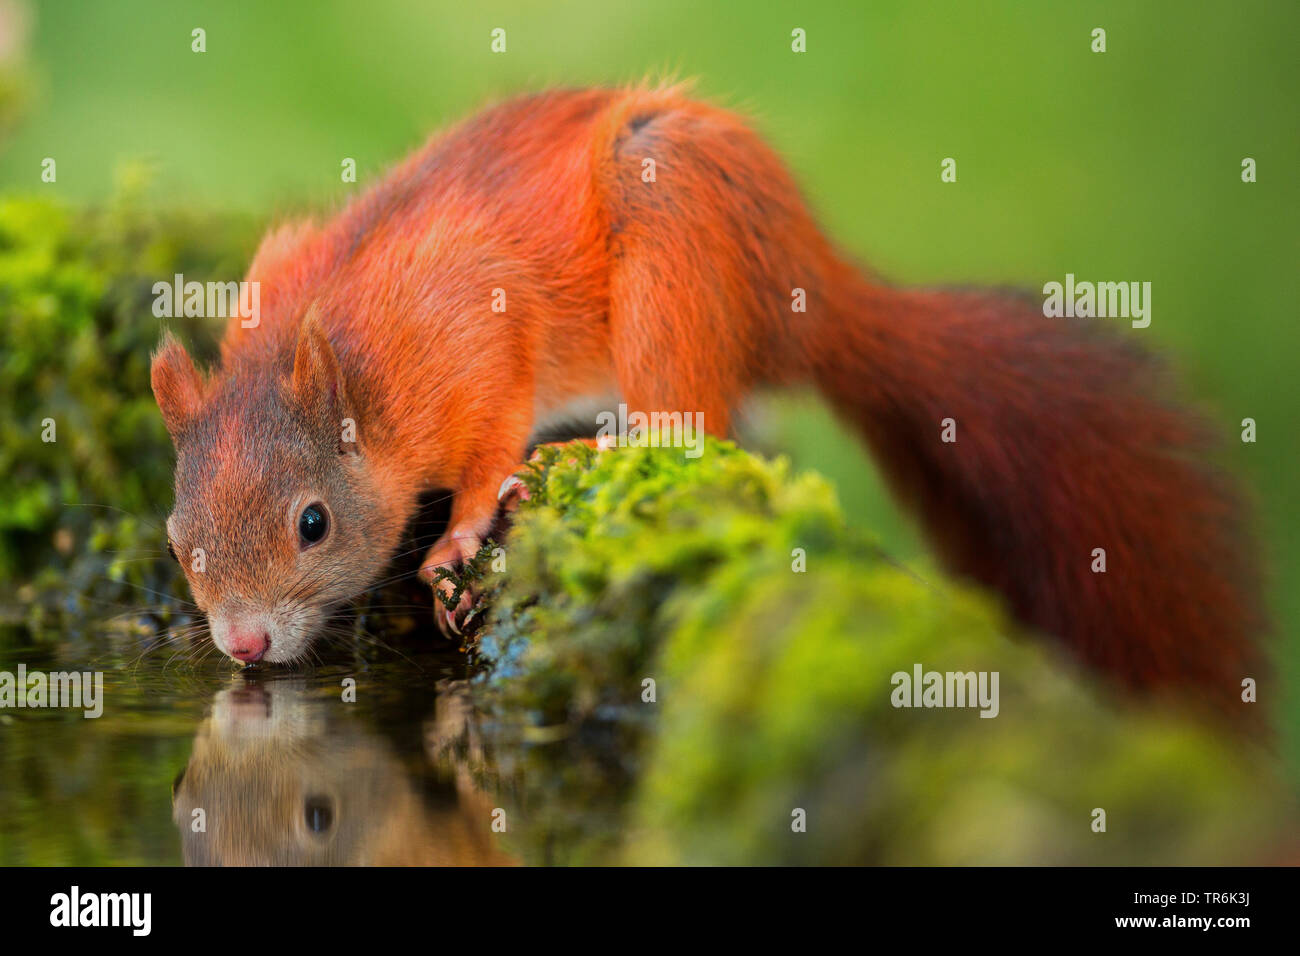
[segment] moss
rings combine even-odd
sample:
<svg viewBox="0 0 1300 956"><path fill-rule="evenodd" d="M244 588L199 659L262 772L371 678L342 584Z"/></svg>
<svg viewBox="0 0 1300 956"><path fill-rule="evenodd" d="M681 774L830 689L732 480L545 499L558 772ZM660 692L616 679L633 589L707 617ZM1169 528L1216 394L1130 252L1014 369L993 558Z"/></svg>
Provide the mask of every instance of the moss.
<svg viewBox="0 0 1300 956"><path fill-rule="evenodd" d="M0 403L8 412L0 422L0 565L5 623L18 623L38 639L76 629L84 618L112 616L106 609L152 605L165 615L180 605L181 587L166 555L161 523L171 499L171 446L150 392L148 366L161 326L151 312L152 286L158 277L182 271L199 279L238 267L252 235L246 225L149 212L142 200L143 172L128 166L122 173L118 201L96 212L74 213L50 200L19 198L0 199L0 321L7 347L0 359ZM202 354L212 351L212 327L197 320L166 320Z"/></svg>
<svg viewBox="0 0 1300 956"><path fill-rule="evenodd" d="M849 532L826 482L712 440L696 461L670 449L629 448L597 453L583 445L544 450L505 548L509 562L478 650L489 667L480 695L505 728L526 713L535 729L514 739L529 767L524 854L552 854L556 843L573 847L572 860L680 863L1178 863L1260 859L1285 803L1262 758L1176 714L1116 703L1046 647L1011 630L986 598L930 573L920 576L893 564L872 542ZM999 672L1000 713L986 720L975 710L894 708L891 675L920 663L926 671ZM573 767L598 726L619 740L617 787L600 788ZM1092 832L1092 810L1107 810L1107 833ZM795 810L806 813L806 833L791 829ZM655 703L642 700L645 679L655 681ZM806 571L795 571L795 548L806 556ZM589 825L577 834L571 819L580 812Z"/></svg>
<svg viewBox="0 0 1300 956"><path fill-rule="evenodd" d="M792 478L784 461L770 463L715 442L699 460L641 447L600 455L584 444L542 449L539 462L525 476L531 497L517 515L506 552L508 572L494 598L493 624L479 640L479 656L496 665L494 679L500 693L510 695L516 704L554 721L577 720L601 710L639 708L641 682L665 635L681 615L680 601L704 588L711 577L774 562L789 568L793 546L819 550L837 546L864 559L880 559L869 542L848 540L828 486L815 477Z"/></svg>

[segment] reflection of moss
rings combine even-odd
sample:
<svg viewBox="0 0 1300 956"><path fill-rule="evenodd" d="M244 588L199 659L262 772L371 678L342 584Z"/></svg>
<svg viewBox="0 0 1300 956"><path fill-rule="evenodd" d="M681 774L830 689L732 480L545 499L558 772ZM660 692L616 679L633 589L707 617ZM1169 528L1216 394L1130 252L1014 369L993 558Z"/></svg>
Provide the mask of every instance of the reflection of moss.
<svg viewBox="0 0 1300 956"><path fill-rule="evenodd" d="M106 605L169 603L176 576L167 563L159 524L170 501L171 448L149 390L148 364L161 324L151 313L152 283L181 271L202 279L223 268L237 272L246 233L238 226L146 213L139 198L141 174L128 168L119 199L103 211L76 215L47 200L0 199L0 318L7 347L0 362L0 403L7 411L0 423L0 578L16 585L13 594L6 588L7 618L23 617L37 635L88 610L101 618ZM183 335L206 346L212 331L194 319L166 320Z"/></svg>
<svg viewBox="0 0 1300 956"><path fill-rule="evenodd" d="M67 865L159 865L179 858L177 833L170 820L169 788L173 777L184 766L189 750L190 723L164 719L139 721L134 733L124 732L118 720L104 726L75 714L8 717L12 725L0 728L0 763L10 783L0 789L0 866Z"/></svg>
<svg viewBox="0 0 1300 956"><path fill-rule="evenodd" d="M543 859L558 845L576 849L575 859L734 863L1217 862L1258 858L1278 818L1279 799L1258 762L1209 732L1167 716L1111 706L1041 645L1014 637L982 598L937 578L930 584L888 562L872 545L847 531L827 485L713 441L695 462L672 450L629 448L595 454L582 445L546 450L507 544L508 568L478 652L494 665L484 696L503 717L528 712L564 745L527 745L532 833L520 839ZM999 672L1001 713L991 720L961 709L894 709L890 675L919 663L927 670ZM572 741L595 725L616 727L621 763L635 772L631 808L620 814L603 801L605 776L575 780ZM574 848L572 819L580 806L591 838L599 820L604 837ZM1108 833L1095 835L1090 826L1095 806L1108 811ZM657 704L642 702L643 679L655 680ZM807 833L790 829L795 808L807 813ZM806 572L793 570L795 548L806 554Z"/></svg>

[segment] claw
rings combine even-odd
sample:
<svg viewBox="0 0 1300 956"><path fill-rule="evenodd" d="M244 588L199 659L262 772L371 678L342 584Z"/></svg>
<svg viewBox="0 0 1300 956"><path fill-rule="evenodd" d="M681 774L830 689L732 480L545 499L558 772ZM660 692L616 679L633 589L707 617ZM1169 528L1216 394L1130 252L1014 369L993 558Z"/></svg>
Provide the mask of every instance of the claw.
<svg viewBox="0 0 1300 956"><path fill-rule="evenodd" d="M521 500L528 500L529 494L526 486L518 476L512 474L505 479L501 484L497 494L498 501L503 501L513 493Z"/></svg>
<svg viewBox="0 0 1300 956"><path fill-rule="evenodd" d="M439 568L451 568L470 560L477 552L483 541L478 535L451 535L443 538L425 557L418 575L427 583L432 583L435 574Z"/></svg>
<svg viewBox="0 0 1300 956"><path fill-rule="evenodd" d="M443 606L440 599L435 596L435 621L444 636L464 636L459 620L463 617L467 620L477 601L476 593L472 587L466 587L456 608L448 609ZM454 588L450 581L442 580L435 587L448 597L452 596Z"/></svg>

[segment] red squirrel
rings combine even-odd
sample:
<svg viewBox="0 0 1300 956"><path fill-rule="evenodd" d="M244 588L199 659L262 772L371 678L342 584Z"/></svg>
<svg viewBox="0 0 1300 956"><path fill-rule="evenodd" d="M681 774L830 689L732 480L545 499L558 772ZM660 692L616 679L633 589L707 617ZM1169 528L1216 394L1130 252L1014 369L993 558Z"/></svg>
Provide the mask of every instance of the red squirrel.
<svg viewBox="0 0 1300 956"><path fill-rule="evenodd" d="M494 519L500 485L517 470L538 424L578 398L609 395L641 412L702 412L705 431L724 437L738 403L760 386L814 386L859 430L902 500L913 507L946 566L1001 593L1022 623L1058 637L1085 661L1138 688L1184 687L1229 703L1258 661L1253 637L1263 624L1253 552L1237 491L1200 458L1210 432L1198 416L1170 403L1162 369L1126 337L1044 314L1039 304L997 292L896 289L854 266L820 231L783 163L738 116L669 88L560 90L504 102L439 135L329 221L284 225L265 236L246 277L260 283L262 319L255 329L230 319L217 371L201 375L178 340L166 335L152 363L152 387L178 453L169 543L182 556L204 549L203 573L182 562L218 648L241 661L292 662L303 658L328 609L361 593L379 578L425 490L453 491L452 523L422 563L425 576L475 554ZM804 289L807 311L792 310L793 290ZM941 440L946 418L955 424L956 441ZM1094 571L1097 548L1105 550L1106 571Z"/></svg>

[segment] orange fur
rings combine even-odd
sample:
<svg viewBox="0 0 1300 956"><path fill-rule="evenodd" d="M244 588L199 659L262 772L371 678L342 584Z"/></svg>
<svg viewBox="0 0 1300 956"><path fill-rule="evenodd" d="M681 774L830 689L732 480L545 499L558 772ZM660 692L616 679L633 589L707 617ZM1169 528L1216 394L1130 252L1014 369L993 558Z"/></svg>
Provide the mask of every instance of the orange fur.
<svg viewBox="0 0 1300 956"><path fill-rule="evenodd" d="M430 568L472 551L494 517L497 487L521 459L536 421L577 396L617 390L632 410L703 412L706 430L725 435L735 405L758 386L812 383L857 425L952 567L1003 592L1022 621L1060 636L1086 660L1137 686L1190 685L1227 704L1256 662L1250 636L1260 627L1252 554L1232 491L1192 458L1205 435L1197 420L1163 401L1155 366L1124 340L1043 317L1030 305L988 293L897 290L865 277L819 231L784 166L740 118L669 88L551 92L499 105L438 136L330 222L282 228L268 235L247 276L262 283L263 325L252 330L230 322L215 384L262 381L269 374L310 382L295 367L303 316L314 310L360 428L381 543L390 550L422 490L441 486L456 491L450 535L429 555ZM154 379L169 427L192 416L197 385L169 345ZM194 475L186 489L222 509L227 495ZM227 427L252 438L237 409L217 401ZM1091 573L1092 548L1108 551L1108 573ZM958 422L958 442L940 442L941 419ZM807 290L807 313L790 309L795 287ZM496 288L508 297L504 315L490 310ZM656 161L655 182L641 178L646 158ZM184 428L176 427L182 459L187 451ZM383 562L358 577L374 580Z"/></svg>

